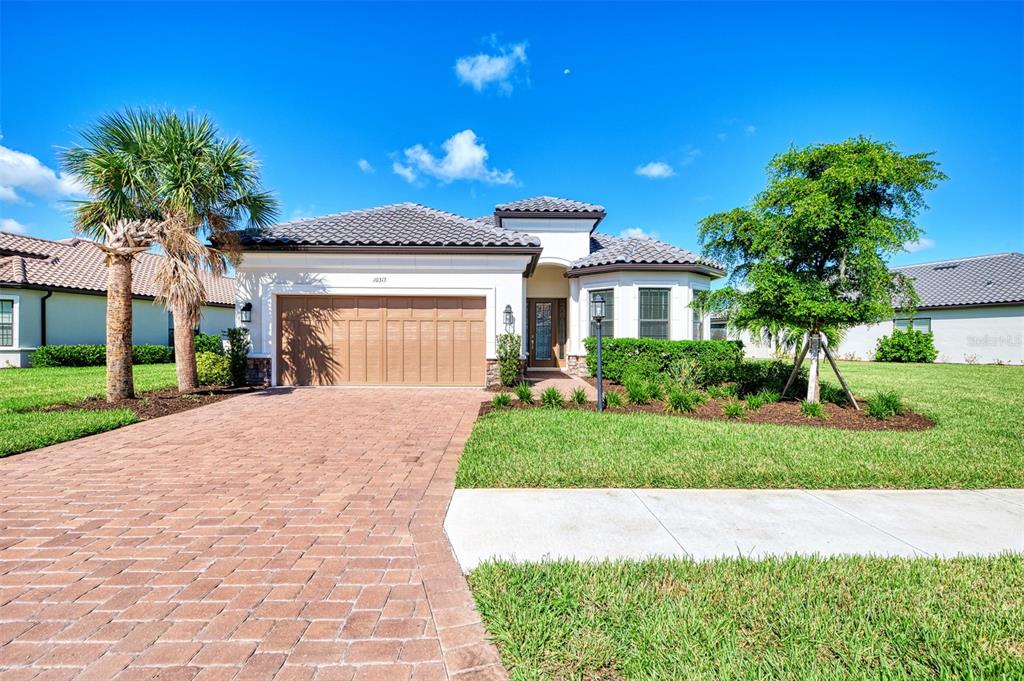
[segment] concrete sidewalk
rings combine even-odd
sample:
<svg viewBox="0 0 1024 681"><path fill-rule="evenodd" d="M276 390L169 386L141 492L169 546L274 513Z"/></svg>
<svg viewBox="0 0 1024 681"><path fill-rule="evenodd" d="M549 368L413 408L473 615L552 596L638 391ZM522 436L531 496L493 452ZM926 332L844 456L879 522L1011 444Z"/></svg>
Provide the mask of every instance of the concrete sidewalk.
<svg viewBox="0 0 1024 681"><path fill-rule="evenodd" d="M699 560L730 556L760 557L789 554L911 556L989 555L1004 552L1024 552L1024 490L744 490L580 489L456 489L444 526L462 568L467 571L491 557L528 561L562 558L587 559L638 559L654 556L688 557Z"/></svg>

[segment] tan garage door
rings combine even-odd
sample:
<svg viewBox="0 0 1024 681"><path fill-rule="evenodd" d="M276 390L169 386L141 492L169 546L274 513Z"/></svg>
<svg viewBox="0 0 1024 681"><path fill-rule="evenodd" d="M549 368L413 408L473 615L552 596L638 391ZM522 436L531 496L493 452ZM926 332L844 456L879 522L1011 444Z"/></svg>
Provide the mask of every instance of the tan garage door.
<svg viewBox="0 0 1024 681"><path fill-rule="evenodd" d="M382 384L483 385L485 369L485 300L481 298L451 297L292 296L278 298L278 383L284 385Z"/></svg>

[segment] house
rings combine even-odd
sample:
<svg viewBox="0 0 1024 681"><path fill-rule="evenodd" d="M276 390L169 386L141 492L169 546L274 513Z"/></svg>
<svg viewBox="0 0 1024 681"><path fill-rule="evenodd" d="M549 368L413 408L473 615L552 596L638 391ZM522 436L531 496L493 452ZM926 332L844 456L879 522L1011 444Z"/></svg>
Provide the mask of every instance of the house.
<svg viewBox="0 0 1024 681"><path fill-rule="evenodd" d="M896 267L892 269L911 278L920 300L914 315L898 314L892 319L876 324L862 325L849 329L835 351L843 359L873 360L878 340L896 329L912 328L926 332L932 332L940 363L1024 363L1024 254L1012 252ZM772 356L772 344L751 343L744 335L747 355ZM712 325L719 327L721 320L714 320Z"/></svg>
<svg viewBox="0 0 1024 681"><path fill-rule="evenodd" d="M240 318L248 324L253 345L249 369L275 385L360 384L486 385L497 381L496 336L510 331L522 336L521 356L528 370L553 368L580 375L586 371L583 339L594 334L589 300L600 293L608 303L602 330L607 337L707 338L707 322L691 311L693 295L724 274L722 267L689 251L652 239L615 237L596 231L606 214L603 206L553 197L538 197L499 205L491 215L472 219L409 202L298 220L243 235L243 259L238 269Z"/></svg>
<svg viewBox="0 0 1024 681"><path fill-rule="evenodd" d="M107 271L102 250L93 241L77 238L56 241L0 232L0 366L28 367L30 353L43 344L105 344ZM157 290L155 279L162 256L152 253L143 253L136 257L133 268L133 344L173 344L173 325L164 305L154 301ZM218 334L234 324L235 279L205 274L204 282L209 301L202 309L199 330L206 333Z"/></svg>

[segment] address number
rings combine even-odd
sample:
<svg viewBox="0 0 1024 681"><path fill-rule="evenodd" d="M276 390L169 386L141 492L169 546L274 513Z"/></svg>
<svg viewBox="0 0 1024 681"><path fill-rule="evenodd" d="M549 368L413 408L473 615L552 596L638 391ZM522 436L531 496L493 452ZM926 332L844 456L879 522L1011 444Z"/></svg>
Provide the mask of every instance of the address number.
<svg viewBox="0 0 1024 681"><path fill-rule="evenodd" d="M376 277L373 279L373 283L377 284L382 283L386 283L387 279L387 277Z"/></svg>

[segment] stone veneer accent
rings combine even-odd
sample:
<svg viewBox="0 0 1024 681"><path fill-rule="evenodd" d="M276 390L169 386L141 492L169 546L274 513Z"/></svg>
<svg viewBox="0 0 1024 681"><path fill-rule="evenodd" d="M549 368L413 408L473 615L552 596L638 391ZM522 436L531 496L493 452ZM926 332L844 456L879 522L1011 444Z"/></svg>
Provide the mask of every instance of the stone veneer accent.
<svg viewBox="0 0 1024 681"><path fill-rule="evenodd" d="M573 376L586 377L590 375L585 355L568 355L565 373Z"/></svg>
<svg viewBox="0 0 1024 681"><path fill-rule="evenodd" d="M492 387L500 385L500 373L499 362L495 359L486 359L485 380L486 387Z"/></svg>
<svg viewBox="0 0 1024 681"><path fill-rule="evenodd" d="M271 381L271 359L264 357L247 357L246 370L246 381L248 385L270 385Z"/></svg>

